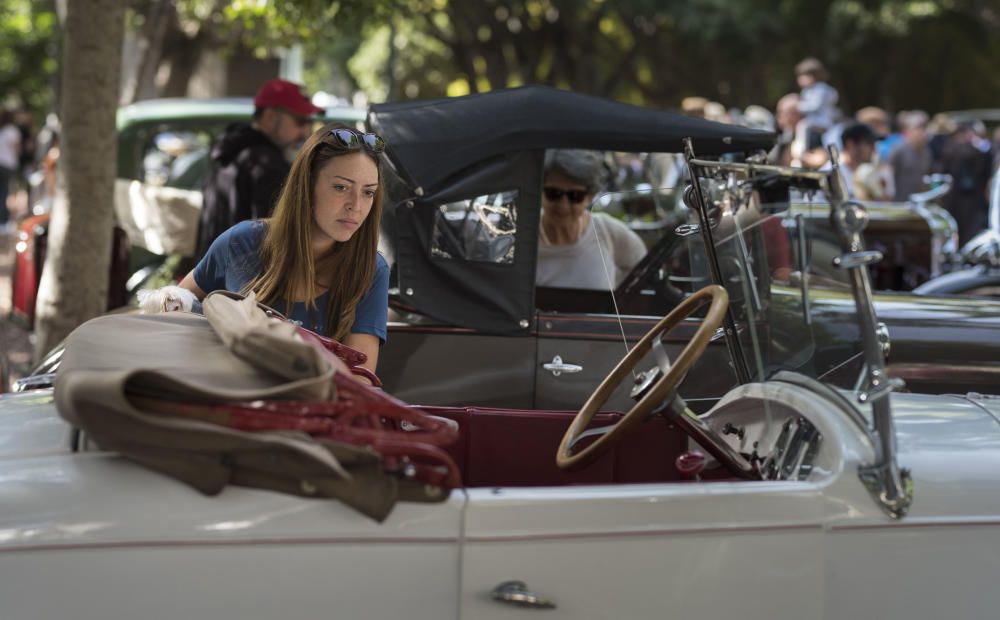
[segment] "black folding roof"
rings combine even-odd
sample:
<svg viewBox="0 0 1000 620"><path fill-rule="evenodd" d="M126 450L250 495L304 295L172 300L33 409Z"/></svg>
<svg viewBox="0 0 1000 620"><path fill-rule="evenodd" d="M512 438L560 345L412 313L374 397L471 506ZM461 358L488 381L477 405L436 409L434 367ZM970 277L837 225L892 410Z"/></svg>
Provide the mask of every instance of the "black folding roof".
<svg viewBox="0 0 1000 620"><path fill-rule="evenodd" d="M393 159L417 185L429 190L441 181L470 165L507 152L551 148L579 148L634 152L683 152L683 139L691 137L696 155L707 156L769 148L774 144L775 134L683 116L677 113L641 107L542 86L526 86L461 97L372 105L369 118L370 125L386 139Z"/></svg>

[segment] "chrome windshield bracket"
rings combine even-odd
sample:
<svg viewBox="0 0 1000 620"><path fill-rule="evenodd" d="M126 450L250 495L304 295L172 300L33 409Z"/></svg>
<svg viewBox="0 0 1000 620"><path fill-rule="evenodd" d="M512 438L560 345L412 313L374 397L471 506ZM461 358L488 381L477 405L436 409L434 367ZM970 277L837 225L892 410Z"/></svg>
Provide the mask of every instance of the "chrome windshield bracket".
<svg viewBox="0 0 1000 620"><path fill-rule="evenodd" d="M853 269L857 267L870 265L881 261L883 257L882 253L876 250L870 250L866 251L857 251L833 258L833 266L844 269Z"/></svg>
<svg viewBox="0 0 1000 620"><path fill-rule="evenodd" d="M900 519L906 514L912 502L913 486L909 471L898 468L895 427L891 412L890 393L905 386L902 380L888 377L885 366L885 348L878 335L878 327L868 266L881 259L881 253L864 250L862 234L868 222L868 213L860 203L843 200L842 184L839 173L825 183L831 206L830 216L832 227L837 233L846 254L834 260L834 264L847 270L861 329L865 374L856 395L859 403L872 405L872 426L868 433L875 449L874 463L860 467L858 476L880 506L891 518ZM834 162L836 151L832 150L831 157Z"/></svg>
<svg viewBox="0 0 1000 620"><path fill-rule="evenodd" d="M809 245L806 230L806 221L804 215L798 213L795 217L797 267L799 272L799 283L802 302L802 310L804 323L808 326L812 325L811 311L809 297L810 264L809 253Z"/></svg>
<svg viewBox="0 0 1000 620"><path fill-rule="evenodd" d="M900 519L906 515L912 503L913 495L913 485L910 471L904 468L898 471L899 479L897 483L891 481L895 474L891 464L885 463L880 465L860 466L858 472L860 480L880 506L892 519ZM898 484L900 493L889 491Z"/></svg>
<svg viewBox="0 0 1000 620"><path fill-rule="evenodd" d="M694 209L698 217L700 229L703 233L703 240L706 245L709 268L714 282L719 285L725 287L726 283L723 278L721 268L714 250L715 244L711 221L702 188L698 180L697 167L702 166L711 166L717 162L704 162L695 159L693 141L689 137L683 139L685 159L691 183L684 193L684 200L688 207ZM726 342L737 378L742 385L751 382L751 375L739 340L736 336L735 320L730 309L722 320L727 335Z"/></svg>

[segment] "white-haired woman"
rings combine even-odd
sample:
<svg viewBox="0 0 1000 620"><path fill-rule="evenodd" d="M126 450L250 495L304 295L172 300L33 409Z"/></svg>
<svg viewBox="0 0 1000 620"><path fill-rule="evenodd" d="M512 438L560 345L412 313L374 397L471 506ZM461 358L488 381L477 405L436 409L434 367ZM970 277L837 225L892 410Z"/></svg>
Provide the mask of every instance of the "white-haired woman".
<svg viewBox="0 0 1000 620"><path fill-rule="evenodd" d="M545 161L536 284L540 286L598 290L614 289L647 252L644 243L626 224L606 214L591 212L588 208L601 186L602 166L600 157L595 152L578 150L551 150L546 155Z"/></svg>

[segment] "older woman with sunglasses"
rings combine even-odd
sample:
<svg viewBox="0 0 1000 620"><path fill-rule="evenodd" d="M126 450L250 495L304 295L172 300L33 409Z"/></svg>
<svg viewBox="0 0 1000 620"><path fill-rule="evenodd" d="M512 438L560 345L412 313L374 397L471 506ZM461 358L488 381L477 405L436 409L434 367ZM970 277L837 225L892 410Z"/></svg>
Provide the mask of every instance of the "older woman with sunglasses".
<svg viewBox="0 0 1000 620"><path fill-rule="evenodd" d="M217 238L191 273L179 284L201 300L210 291L221 289L247 294L255 291L258 300L271 306L311 330L333 338L367 354L365 366L374 373L380 345L386 339L388 265L377 249L383 192L380 156L385 146L380 136L343 127L325 127L309 137L295 158L271 218L238 223Z"/></svg>
<svg viewBox="0 0 1000 620"><path fill-rule="evenodd" d="M640 238L622 222L604 213L593 213L588 208L601 185L602 165L599 157L595 152L576 150L549 150L545 159L541 221L536 279L538 286L600 290L613 290L646 254L646 247Z"/></svg>

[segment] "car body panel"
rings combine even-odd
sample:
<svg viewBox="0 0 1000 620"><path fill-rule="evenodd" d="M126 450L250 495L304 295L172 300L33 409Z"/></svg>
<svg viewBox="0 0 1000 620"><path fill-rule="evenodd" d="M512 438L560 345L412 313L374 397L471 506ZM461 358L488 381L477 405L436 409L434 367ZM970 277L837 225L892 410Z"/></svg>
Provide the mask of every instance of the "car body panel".
<svg viewBox="0 0 1000 620"><path fill-rule="evenodd" d="M928 281L916 288L914 292L918 294L939 296L946 295L955 295L1000 297L1000 267L989 265L978 265L951 272Z"/></svg>
<svg viewBox="0 0 1000 620"><path fill-rule="evenodd" d="M55 413L49 390L4 396L0 450L0 594L11 617L216 617L314 617L318 614L376 617L397 613L420 618L490 618L522 613L491 600L490 590L513 577L558 604L548 617L662 618L664 613L719 615L739 612L751 618L851 618L876 610L886 618L936 618L949 607L975 618L1000 596L984 586L1000 560L988 542L1000 534L1000 484L995 474L1000 463L1000 401L904 394L892 396L902 464L912 470L919 499L905 520L890 520L873 502L856 475L857 466L871 457L871 446L858 427L833 408L811 407L802 411L821 430L825 446L808 481L676 483L519 488L474 488L455 493L445 504L400 504L385 523L375 524L337 503L232 487L213 499L106 452L71 453L67 446L68 425ZM762 397L804 408L814 397L802 389L750 383L729 399ZM25 596L40 584L71 584L71 595ZM960 596L959 603L940 601L941 596Z"/></svg>
<svg viewBox="0 0 1000 620"><path fill-rule="evenodd" d="M388 340L379 357L379 375L385 385L391 385L390 393L407 402L441 406L459 406L470 405L532 408L535 386L534 364L535 344L532 338L512 338L476 333L469 330L390 324ZM459 368L462 372L448 372Z"/></svg>
<svg viewBox="0 0 1000 620"><path fill-rule="evenodd" d="M1000 601L1000 590L985 586L997 569L996 539L1000 522L1000 398L895 393L884 377L884 347L880 349L860 233L866 214L837 200L837 174L695 159L688 143L687 164L715 175L693 184L694 218L676 229L679 253L638 280L644 311L613 319L579 309L536 311L505 336L435 321L403 306L381 355L410 395L449 399L457 392L499 400L505 381L522 401L532 385L531 399L566 397L554 381L567 375L581 391L591 382L579 372L556 375L542 365L594 354L610 358L584 367L598 375L657 318L649 308L678 308L687 293L715 297L722 306L708 312L723 325L706 344L705 366L676 381L682 394L705 389L704 414L688 411L670 384L660 384L642 426L590 466L571 472L553 467L570 411L455 408L438 416L465 414L458 439L468 451L463 476L476 463L494 477L465 475L466 486L436 505L400 502L382 525L369 521L339 503L235 487L210 498L112 453L88 448L88 441L66 442L73 433L42 390L0 400L0 434L0 583L0 601L17 615L162 618L344 615L473 618L532 616L542 613L529 593L495 590L511 580L553 602L547 617L856 618L938 618L951 609L970 617L988 617ZM749 192L777 179L777 186L831 190L840 243L824 259L833 269L829 291L809 270L803 247L779 256L780 232L791 231ZM696 313L666 339L671 357L700 322ZM505 291L497 281L467 283L469 295L478 287L501 299ZM959 319L990 328L988 304ZM677 368L659 358L654 367L672 377ZM850 269L851 297L836 270ZM386 473L408 475L393 464ZM902 315L911 325L924 317ZM622 419L604 411L601 420Z"/></svg>
<svg viewBox="0 0 1000 620"><path fill-rule="evenodd" d="M950 261L957 248L957 225L951 215L937 204L865 202L870 219L864 235L866 247L882 252L884 259L870 269L875 290L896 291L907 291L941 275L952 267ZM793 205L792 213L803 213L808 215L815 226L828 229L829 206L825 204Z"/></svg>
<svg viewBox="0 0 1000 620"><path fill-rule="evenodd" d="M442 504L402 503L384 523L377 523L335 501L314 500L230 486L217 498L207 497L182 484L104 452L73 453L69 448L69 426L56 413L50 390L3 396L0 420L0 556L0 598L9 617L134 617L157 618L196 617L260 617L313 618L330 614L351 617L404 617L417 608L424 617L454 618L458 578L460 519L465 497L460 490ZM14 596L37 588L40 583L67 585L58 596ZM394 594L375 601L354 595L372 583Z"/></svg>

